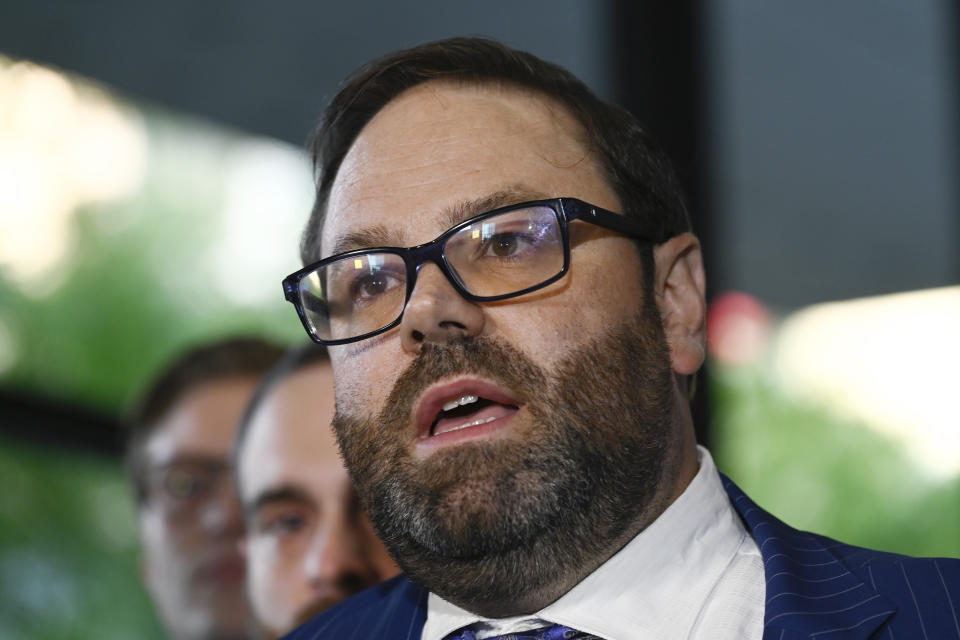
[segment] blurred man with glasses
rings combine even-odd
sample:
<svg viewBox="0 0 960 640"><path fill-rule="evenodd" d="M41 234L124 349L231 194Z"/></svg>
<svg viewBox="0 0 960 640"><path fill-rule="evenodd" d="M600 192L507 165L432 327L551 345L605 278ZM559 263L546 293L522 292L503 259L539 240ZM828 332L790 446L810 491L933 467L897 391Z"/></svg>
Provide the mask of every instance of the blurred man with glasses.
<svg viewBox="0 0 960 640"><path fill-rule="evenodd" d="M127 462L135 492L142 549L143 579L169 636L176 640L231 640L249 637L250 619L244 592L245 564L239 549L244 523L233 480L231 456L236 426L261 376L275 364L284 351L277 346L256 338L233 338L192 348L162 370L144 393L131 415Z"/></svg>
<svg viewBox="0 0 960 640"><path fill-rule="evenodd" d="M492 638L643 638L751 639L905 637L957 637L960 572L957 561L910 559L859 549L793 530L760 509L716 470L708 450L697 447L688 401L689 381L704 359L704 275L700 250L669 162L633 116L599 98L567 71L491 41L455 38L388 55L359 69L331 101L314 136L313 149L318 178L315 206L301 246L305 268L284 279L284 290L313 340L329 345L337 385L335 426L344 457L375 527L406 575L357 596L306 624L293 638L387 638L433 640Z"/></svg>
<svg viewBox="0 0 960 640"><path fill-rule="evenodd" d="M241 421L236 438L235 452L237 484L246 520L245 553L248 567L247 590L252 611L262 638L276 638L347 597L397 574L398 568L377 536L359 502L339 453L330 425L334 411L332 370L325 349L310 343L293 349L262 379Z"/></svg>

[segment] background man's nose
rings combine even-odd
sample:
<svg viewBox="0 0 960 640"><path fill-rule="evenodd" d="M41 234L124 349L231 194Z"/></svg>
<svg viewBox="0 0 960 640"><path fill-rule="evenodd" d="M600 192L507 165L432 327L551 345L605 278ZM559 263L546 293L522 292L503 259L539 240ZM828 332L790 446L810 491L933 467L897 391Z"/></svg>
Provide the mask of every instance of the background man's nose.
<svg viewBox="0 0 960 640"><path fill-rule="evenodd" d="M483 309L477 304L467 300L461 296L436 264L426 263L420 269L415 287L407 304L400 327L403 349L417 353L425 341L442 342L461 337L480 335L483 329L485 318Z"/></svg>
<svg viewBox="0 0 960 640"><path fill-rule="evenodd" d="M370 573L359 547L356 531L344 523L334 523L316 532L304 563L304 569L311 584L315 586L337 586L355 581Z"/></svg>
<svg viewBox="0 0 960 640"><path fill-rule="evenodd" d="M234 488L230 487L224 487L215 495L211 496L200 513L200 520L203 528L217 535L234 535L238 536L242 534L244 526L242 506Z"/></svg>

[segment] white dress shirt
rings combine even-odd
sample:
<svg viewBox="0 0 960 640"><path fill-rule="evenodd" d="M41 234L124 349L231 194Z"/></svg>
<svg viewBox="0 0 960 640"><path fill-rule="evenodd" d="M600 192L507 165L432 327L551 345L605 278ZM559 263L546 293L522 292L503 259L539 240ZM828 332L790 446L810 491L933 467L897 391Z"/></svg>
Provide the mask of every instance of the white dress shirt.
<svg viewBox="0 0 960 640"><path fill-rule="evenodd" d="M426 622L420 640L439 640L461 627L472 624L479 638L532 629L555 623L599 636L607 640L761 640L765 597L765 579L762 559L757 545L745 529L722 486L718 472L708 451L698 446L699 471L684 492L660 517L596 570L559 599L533 615L499 619L483 619L430 592Z"/></svg>

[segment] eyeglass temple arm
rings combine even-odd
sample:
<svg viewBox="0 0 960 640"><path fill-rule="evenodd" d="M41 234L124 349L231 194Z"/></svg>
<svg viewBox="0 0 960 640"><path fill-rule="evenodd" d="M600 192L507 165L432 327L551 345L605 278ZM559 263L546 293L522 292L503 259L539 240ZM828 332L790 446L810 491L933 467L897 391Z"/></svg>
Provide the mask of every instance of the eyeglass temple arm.
<svg viewBox="0 0 960 640"><path fill-rule="evenodd" d="M566 198L561 201L568 221L578 219L639 239L655 242L648 232L644 230L643 225L637 221L624 215L618 214L573 198Z"/></svg>

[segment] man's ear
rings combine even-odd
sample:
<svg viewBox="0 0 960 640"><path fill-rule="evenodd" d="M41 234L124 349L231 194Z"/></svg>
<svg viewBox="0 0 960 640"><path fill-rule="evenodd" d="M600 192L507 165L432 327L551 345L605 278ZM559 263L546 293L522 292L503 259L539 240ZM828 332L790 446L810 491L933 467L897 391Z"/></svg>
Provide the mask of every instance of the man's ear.
<svg viewBox="0 0 960 640"><path fill-rule="evenodd" d="M680 375L688 375L697 371L704 362L706 337L705 326L706 311L705 294L705 277L699 241L692 233L687 232L672 238L654 248L654 290L669 348L673 370Z"/></svg>

